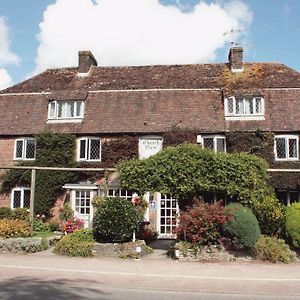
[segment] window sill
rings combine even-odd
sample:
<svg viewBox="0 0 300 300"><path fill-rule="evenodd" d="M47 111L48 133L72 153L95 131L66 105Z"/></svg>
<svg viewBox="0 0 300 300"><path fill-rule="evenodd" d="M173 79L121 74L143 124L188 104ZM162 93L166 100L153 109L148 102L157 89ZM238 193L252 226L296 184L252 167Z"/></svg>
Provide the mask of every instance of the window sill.
<svg viewBox="0 0 300 300"><path fill-rule="evenodd" d="M83 118L69 118L65 119L48 119L46 123L48 124L59 123L81 123L83 120Z"/></svg>
<svg viewBox="0 0 300 300"><path fill-rule="evenodd" d="M275 162L295 162L299 161L299 158L287 158L281 159L275 158Z"/></svg>
<svg viewBox="0 0 300 300"><path fill-rule="evenodd" d="M253 120L256 121L260 121L265 120L265 116L263 115L243 115L245 116L239 115L240 116L234 115L227 115L229 116L225 116L225 120L232 121L249 121Z"/></svg>

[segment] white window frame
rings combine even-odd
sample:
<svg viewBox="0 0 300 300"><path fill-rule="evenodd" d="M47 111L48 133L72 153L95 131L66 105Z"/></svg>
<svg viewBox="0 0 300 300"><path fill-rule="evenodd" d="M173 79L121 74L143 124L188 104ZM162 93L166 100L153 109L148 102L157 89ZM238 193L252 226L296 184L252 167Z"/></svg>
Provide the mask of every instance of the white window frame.
<svg viewBox="0 0 300 300"><path fill-rule="evenodd" d="M95 137L84 137L77 139L77 161L81 161L96 162L101 162L101 158L102 148L101 138ZM92 140L96 140L99 141L100 144L99 149L99 159L91 159L90 156L91 142ZM85 156L84 158L80 158L81 142L81 141L85 141Z"/></svg>
<svg viewBox="0 0 300 300"><path fill-rule="evenodd" d="M36 154L36 139L32 138L19 138L15 140L14 145L14 154L13 159L16 160L31 160L31 161L35 160ZM33 141L35 142L34 157L35 158L27 158L26 156L26 152L28 141ZM17 157L17 143L21 141L22 143L22 155L21 157Z"/></svg>
<svg viewBox="0 0 300 300"><path fill-rule="evenodd" d="M11 209L15 209L18 207L14 207L14 195L15 191L19 191L21 192L20 207L20 208L24 208L24 193L25 189L27 191L29 190L30 192L30 188L28 187L16 187L12 189L11 196Z"/></svg>
<svg viewBox="0 0 300 300"><path fill-rule="evenodd" d="M275 135L274 140L274 150L275 160L278 161L295 161L299 160L299 136L297 135ZM276 141L277 138L283 138L285 139L286 157L284 158L278 158L277 152ZM296 140L297 150L296 155L297 153L297 157L289 157L289 142L287 142L291 139L295 139Z"/></svg>
<svg viewBox="0 0 300 300"><path fill-rule="evenodd" d="M216 154L216 152L223 153L220 151L217 151L217 140L219 139L223 139L224 141L224 153L226 153L226 137L223 135L197 135L197 143L200 143L203 149L205 148L204 145L204 139L207 138L212 138L213 140L213 150Z"/></svg>
<svg viewBox="0 0 300 300"><path fill-rule="evenodd" d="M231 96L224 99L224 103L225 119L228 120L248 120L246 119L253 120L264 120L265 109L264 102L264 98L260 96L254 96L252 97L253 105L253 113L251 114L246 112L246 101L252 96L241 96L243 101L243 112L241 113L237 113L236 108L237 100L235 96ZM256 107L256 101L259 99L261 102L261 112L257 112L255 111ZM233 111L229 111L229 101L233 101Z"/></svg>
<svg viewBox="0 0 300 300"><path fill-rule="evenodd" d="M80 122L83 118L84 114L84 106L85 104L83 100L73 100L69 99L71 100L58 100L60 101L54 100L49 102L48 107L48 120L65 120L74 121L79 120ZM66 116L61 116L61 118L58 114L59 110L58 108L60 104L61 105L67 102L73 102L74 104L74 116L64 117ZM77 115L77 107L78 103L81 103L81 108L79 112L79 115ZM54 108L52 111L51 106L54 106Z"/></svg>

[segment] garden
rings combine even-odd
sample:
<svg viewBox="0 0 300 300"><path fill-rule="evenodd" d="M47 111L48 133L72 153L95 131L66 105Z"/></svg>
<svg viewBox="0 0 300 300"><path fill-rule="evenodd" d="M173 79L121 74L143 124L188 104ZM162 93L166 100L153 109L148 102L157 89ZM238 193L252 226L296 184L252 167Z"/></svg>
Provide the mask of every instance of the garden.
<svg viewBox="0 0 300 300"><path fill-rule="evenodd" d="M178 199L180 208L176 230L177 242L169 251L171 257L181 260L198 261L235 260L238 253L244 253L254 259L274 262L290 263L298 260L296 253L300 247L300 202L287 207L280 203L268 182L267 163L257 156L244 153L232 154L218 153L190 144L183 144L173 147L168 147L152 157L142 160L134 159L120 162L117 167L122 188L137 192L131 202L117 197L96 197L92 203L95 209L93 229L83 229L83 222L75 217L74 213L67 202L60 210L59 222L51 220L43 215L36 215L34 222L34 232L39 241L35 246L23 245L20 241L29 238L29 226L27 209L18 209L0 208L0 248L8 250L14 246L3 246L3 240L19 239L19 247L26 252L41 251L55 243L54 252L61 255L88 257L95 255L104 255L128 258L139 258L143 255L152 252L146 243L156 238L157 234L143 218L148 205L140 194L159 192L172 195ZM200 196L202 191L225 195L215 203L206 203ZM56 233L60 238L54 239Z"/></svg>

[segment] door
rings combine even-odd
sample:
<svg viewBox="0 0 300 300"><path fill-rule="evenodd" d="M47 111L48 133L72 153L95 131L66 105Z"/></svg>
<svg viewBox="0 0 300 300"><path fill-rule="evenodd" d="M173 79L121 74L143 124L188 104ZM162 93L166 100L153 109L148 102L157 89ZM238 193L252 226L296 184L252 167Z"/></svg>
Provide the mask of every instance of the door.
<svg viewBox="0 0 300 300"><path fill-rule="evenodd" d="M95 191L91 190L73 190L72 193L72 209L73 209L75 213L75 217L80 219L83 220L84 224L84 228L90 228L92 227L93 215L93 207L91 202L94 196Z"/></svg>
<svg viewBox="0 0 300 300"><path fill-rule="evenodd" d="M157 197L158 197L157 219L158 223L157 225L158 231L158 237L161 238L176 238L177 215L179 211L178 203L177 199L174 198L170 195L165 195L158 193Z"/></svg>

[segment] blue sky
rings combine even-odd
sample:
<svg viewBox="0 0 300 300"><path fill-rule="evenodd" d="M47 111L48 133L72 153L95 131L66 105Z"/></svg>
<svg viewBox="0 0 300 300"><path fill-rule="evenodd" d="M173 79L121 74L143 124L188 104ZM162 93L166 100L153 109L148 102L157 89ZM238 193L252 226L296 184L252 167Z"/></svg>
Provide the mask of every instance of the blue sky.
<svg viewBox="0 0 300 300"><path fill-rule="evenodd" d="M92 49L100 65L127 65L187 63L226 62L230 39L240 42L245 49L245 61L280 62L300 72L300 0L235 0L231 1L219 0L214 1L184 0L24 0L0 0L0 88L16 83L49 67L76 66L78 50ZM233 29L245 29L238 34L223 36L222 33Z"/></svg>

